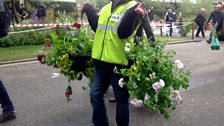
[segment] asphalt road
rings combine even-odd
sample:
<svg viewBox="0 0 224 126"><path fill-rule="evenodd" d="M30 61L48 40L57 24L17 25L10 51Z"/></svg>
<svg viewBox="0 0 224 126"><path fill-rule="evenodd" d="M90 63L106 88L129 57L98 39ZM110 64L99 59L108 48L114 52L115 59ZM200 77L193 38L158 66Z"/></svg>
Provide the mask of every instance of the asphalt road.
<svg viewBox="0 0 224 126"><path fill-rule="evenodd" d="M86 78L81 81L76 81L72 83L73 89L72 101L67 105L64 95L64 92L66 84L66 78L62 76L62 75L56 78L52 78L52 73L58 73L58 70L40 64L32 61L31 63L7 65L0 65L0 76L8 90L9 93L16 108L17 114L17 119L15 120L0 124L0 126L89 126L91 123L91 106L89 102L89 90L82 90L82 86L88 85ZM221 45L221 50L215 51L210 50L209 45L205 42L195 42L191 43L167 45L166 50L172 50L177 52L176 59L181 59L185 66L191 70L192 74L190 81L190 89L182 92L184 103L178 106L177 109L170 113L170 118L166 120L159 114L143 107L139 108L133 108L131 105L131 117L130 126L223 126L224 114L224 68L224 44ZM116 104L106 103L111 124L110 126L115 126L114 117ZM110 89L106 97L106 99L112 95L112 91Z"/></svg>

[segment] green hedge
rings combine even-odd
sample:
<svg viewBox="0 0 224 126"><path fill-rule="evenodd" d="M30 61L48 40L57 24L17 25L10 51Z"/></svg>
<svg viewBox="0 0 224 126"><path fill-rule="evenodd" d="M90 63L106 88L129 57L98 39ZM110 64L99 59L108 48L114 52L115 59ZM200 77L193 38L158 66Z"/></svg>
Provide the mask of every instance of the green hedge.
<svg viewBox="0 0 224 126"><path fill-rule="evenodd" d="M19 33L9 34L8 36L1 38L0 39L0 47L18 46L29 45L39 45L44 43L47 37L48 38L50 34L50 33L55 31L55 28L51 28L53 29L48 29L37 31L28 32L24 33ZM22 28L24 29L20 29L20 31L29 30L29 29L25 28L27 29ZM19 32L17 31L12 31L15 32Z"/></svg>

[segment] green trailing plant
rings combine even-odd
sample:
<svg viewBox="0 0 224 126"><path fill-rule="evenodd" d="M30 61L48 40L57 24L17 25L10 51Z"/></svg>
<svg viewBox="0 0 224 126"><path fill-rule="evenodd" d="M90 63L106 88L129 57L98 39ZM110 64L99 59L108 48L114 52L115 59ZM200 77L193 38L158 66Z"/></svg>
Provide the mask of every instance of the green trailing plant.
<svg viewBox="0 0 224 126"><path fill-rule="evenodd" d="M148 107L163 114L165 118L169 118L169 109L175 109L177 104L181 103L182 101L179 90L183 88L183 89L187 89L189 86L189 82L190 72L188 69L184 69L184 65L182 64L180 60L174 60L175 56L175 52L169 51L164 51L165 44L163 43L157 42L157 46L154 48L149 44L147 39L144 39L144 41L140 43L129 49L127 48L127 54L128 58L134 62L132 66L126 69L122 69L120 73L127 79L120 80L119 83L120 87L126 86L133 99L131 102L134 106L139 106L143 104Z"/></svg>
<svg viewBox="0 0 224 126"><path fill-rule="evenodd" d="M81 23L74 23L72 28L67 26L67 30L60 30L56 32L58 33L51 33L50 38L46 42L42 49L39 49L37 59L43 64L60 69L60 73L67 77L68 82L68 86L66 92L68 93L65 93L68 101L71 99L69 97L72 93L70 83L71 81L76 80L81 80L83 75L89 79L89 85L92 83L94 71L95 71L91 57L92 45L92 38L87 35L90 35L89 31L92 31L87 28L82 27L81 29ZM87 87L83 87L84 89Z"/></svg>

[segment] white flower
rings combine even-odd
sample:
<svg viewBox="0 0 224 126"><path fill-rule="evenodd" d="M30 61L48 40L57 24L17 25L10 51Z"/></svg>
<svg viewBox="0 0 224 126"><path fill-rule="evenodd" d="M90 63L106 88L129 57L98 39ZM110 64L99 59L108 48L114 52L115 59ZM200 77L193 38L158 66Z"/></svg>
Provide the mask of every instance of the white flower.
<svg viewBox="0 0 224 126"><path fill-rule="evenodd" d="M151 97L147 94L145 94L144 98L145 100L149 100L150 98Z"/></svg>
<svg viewBox="0 0 224 126"><path fill-rule="evenodd" d="M165 86L165 82L161 79L160 78L160 83L163 88Z"/></svg>
<svg viewBox="0 0 224 126"><path fill-rule="evenodd" d="M175 63L177 67L181 69L182 68L184 67L183 62L182 64L181 60L175 60Z"/></svg>
<svg viewBox="0 0 224 126"><path fill-rule="evenodd" d="M132 86L134 89L138 88L137 84L135 83L133 83Z"/></svg>
<svg viewBox="0 0 224 126"><path fill-rule="evenodd" d="M153 75L151 74L149 74L150 79L153 79Z"/></svg>
<svg viewBox="0 0 224 126"><path fill-rule="evenodd" d="M56 78L60 76L60 73L52 73L51 77L54 78Z"/></svg>
<svg viewBox="0 0 224 126"><path fill-rule="evenodd" d="M129 102L135 107L141 107L143 103L142 100L134 99L133 99Z"/></svg>
<svg viewBox="0 0 224 126"><path fill-rule="evenodd" d="M156 73L154 72L152 73L153 77L155 77Z"/></svg>
<svg viewBox="0 0 224 126"><path fill-rule="evenodd" d="M115 65L114 70L115 74L117 71L117 67Z"/></svg>
<svg viewBox="0 0 224 126"><path fill-rule="evenodd" d="M144 45L144 49L146 50L147 49L147 45Z"/></svg>
<svg viewBox="0 0 224 126"><path fill-rule="evenodd" d="M183 101L179 91L175 90L173 92L172 100L177 104L181 104Z"/></svg>
<svg viewBox="0 0 224 126"><path fill-rule="evenodd" d="M125 48L126 53L127 52L130 52L131 47L130 43L126 43Z"/></svg>
<svg viewBox="0 0 224 126"><path fill-rule="evenodd" d="M124 78L121 78L118 83L121 88L123 88L124 84Z"/></svg>
<svg viewBox="0 0 224 126"><path fill-rule="evenodd" d="M165 83L161 78L159 82L155 82L152 86L154 90L159 90L165 86Z"/></svg>
<svg viewBox="0 0 224 126"><path fill-rule="evenodd" d="M154 79L156 74L154 71L152 74L149 74L150 79Z"/></svg>

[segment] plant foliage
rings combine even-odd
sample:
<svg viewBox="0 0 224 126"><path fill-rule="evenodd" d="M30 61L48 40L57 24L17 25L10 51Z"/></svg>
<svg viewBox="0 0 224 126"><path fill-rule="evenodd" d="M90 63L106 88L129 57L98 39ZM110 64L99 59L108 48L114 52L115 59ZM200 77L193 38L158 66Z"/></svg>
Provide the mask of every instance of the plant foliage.
<svg viewBox="0 0 224 126"><path fill-rule="evenodd" d="M150 45L146 39L143 42L136 45L127 52L128 58L135 62L129 69L125 69L121 70L122 75L128 78L128 81L124 81L124 85L126 85L132 97L143 103L148 107L163 114L165 118L169 117L168 109L175 109L177 104L181 102L182 100L178 91L183 88L186 89L189 87L189 83L190 71L183 68L184 66L180 60L174 60L175 52L169 51L164 51L164 47L165 47L164 43L157 42L157 46L154 48Z"/></svg>
<svg viewBox="0 0 224 126"><path fill-rule="evenodd" d="M189 88L189 83L190 71L184 68L184 66L180 60L175 60L175 52L169 51L164 51L165 45L164 43L158 42L155 48L150 44L146 38L144 39L136 39L139 43L132 47L129 43L125 48L127 54L127 58L134 63L128 68L117 70L115 68L115 72L121 73L124 77L119 81L119 85L122 87L126 86L128 89L131 96L135 100L130 103L136 104L137 102L142 103L148 107L163 114L165 118L169 117L169 109L175 109L177 104L181 104L182 100L180 95L179 90ZM92 59L88 58L83 60L81 56L90 56L92 47L92 34L89 29L81 28L80 30L80 25L74 23L75 29L68 29L71 31L56 34L51 32L51 38L39 52L38 59L41 63L45 63L49 66L56 67L60 69L61 73L67 77L69 84L66 90L65 94L68 99L72 93L70 82L72 80L80 80L84 74L89 80L90 85L93 80L93 75L95 71ZM83 63L85 69L78 69L83 67Z"/></svg>

